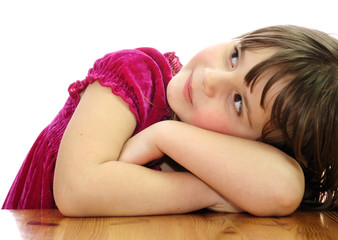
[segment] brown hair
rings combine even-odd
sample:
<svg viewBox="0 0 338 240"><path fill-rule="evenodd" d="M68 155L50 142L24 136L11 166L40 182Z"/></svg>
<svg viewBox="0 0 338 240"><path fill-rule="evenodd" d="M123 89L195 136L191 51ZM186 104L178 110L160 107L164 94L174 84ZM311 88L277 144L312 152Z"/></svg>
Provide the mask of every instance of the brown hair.
<svg viewBox="0 0 338 240"><path fill-rule="evenodd" d="M304 171L306 183L306 190L303 201L302 206L313 209L337 209L338 179L338 131L337 127L338 115L338 40L320 31L291 25L275 26L263 28L238 37L242 50L272 47L277 49L276 53L268 59L258 64L250 70L246 76L246 83L252 88L261 74L270 69L278 69L268 82L263 91L260 105L264 108L264 99L271 86L282 79L287 78L286 85L278 94L273 105L271 118L264 128L262 134L261 141L277 147L296 159Z"/></svg>

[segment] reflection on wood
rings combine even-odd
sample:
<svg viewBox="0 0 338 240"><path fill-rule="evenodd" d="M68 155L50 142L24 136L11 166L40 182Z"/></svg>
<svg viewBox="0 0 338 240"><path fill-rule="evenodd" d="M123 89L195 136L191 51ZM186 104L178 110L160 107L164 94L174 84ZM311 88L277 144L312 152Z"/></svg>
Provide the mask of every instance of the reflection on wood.
<svg viewBox="0 0 338 240"><path fill-rule="evenodd" d="M338 239L338 212L306 212L298 211L287 217L273 217L265 218L255 217L248 214L229 214L206 212L199 212L190 214L162 216L124 217L73 218L67 218L61 215L59 211L55 210L13 210L9 211L3 210L0 213L0 221L2 234L6 232L5 236L9 239L19 235L23 239L142 239L199 239L203 240L212 239L272 239L276 240L281 239Z"/></svg>

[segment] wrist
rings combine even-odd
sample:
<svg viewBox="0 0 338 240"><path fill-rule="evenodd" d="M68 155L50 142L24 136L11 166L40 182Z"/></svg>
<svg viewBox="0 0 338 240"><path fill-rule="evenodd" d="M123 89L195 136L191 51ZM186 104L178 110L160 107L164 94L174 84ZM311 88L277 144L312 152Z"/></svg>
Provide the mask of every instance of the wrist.
<svg viewBox="0 0 338 240"><path fill-rule="evenodd" d="M215 193L216 195L214 204L207 208L209 210L216 212L243 212L243 210L236 206L231 202L224 198L220 195L216 193Z"/></svg>

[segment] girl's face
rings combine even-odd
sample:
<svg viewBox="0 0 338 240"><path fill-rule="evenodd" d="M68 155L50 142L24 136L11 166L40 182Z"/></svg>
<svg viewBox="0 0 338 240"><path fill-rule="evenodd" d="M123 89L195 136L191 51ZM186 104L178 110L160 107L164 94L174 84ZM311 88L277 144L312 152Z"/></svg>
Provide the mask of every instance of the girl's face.
<svg viewBox="0 0 338 240"><path fill-rule="evenodd" d="M263 127L270 118L272 105L276 94L280 88L276 87L270 88L265 100L265 110L260 106L260 102L263 89L271 74L267 73L262 75L252 91L245 85L244 78L247 73L257 64L271 56L276 51L270 48L252 51L246 50L245 52L241 50L238 42L231 42L220 44L206 48L193 57L169 83L167 91L167 96L169 104L173 111L177 114L181 121L209 130L225 134L239 137L254 140L261 136Z"/></svg>

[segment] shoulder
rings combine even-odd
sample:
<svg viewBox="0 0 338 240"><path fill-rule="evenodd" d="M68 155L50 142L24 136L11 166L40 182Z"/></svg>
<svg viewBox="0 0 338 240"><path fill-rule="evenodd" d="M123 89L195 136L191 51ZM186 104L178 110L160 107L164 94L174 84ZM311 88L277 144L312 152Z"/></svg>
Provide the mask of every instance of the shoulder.
<svg viewBox="0 0 338 240"><path fill-rule="evenodd" d="M149 89L159 84L164 85L165 89L172 76L171 69L169 63L164 55L154 48L139 48L137 49L127 49L109 53L97 60L95 62L93 66L89 71L85 81L89 83L89 84L95 81L99 81L101 85L108 86L114 85L118 89L122 88L127 91L126 88L138 91Z"/></svg>

